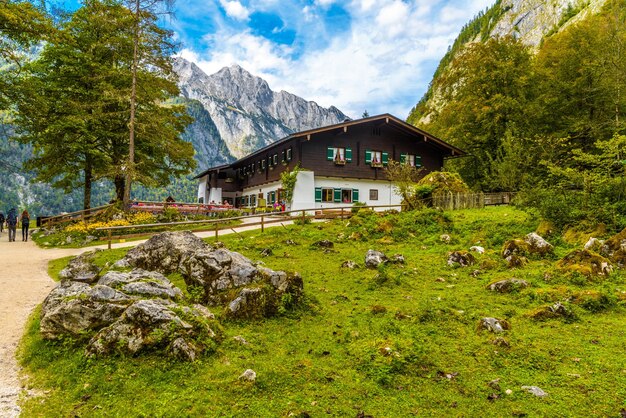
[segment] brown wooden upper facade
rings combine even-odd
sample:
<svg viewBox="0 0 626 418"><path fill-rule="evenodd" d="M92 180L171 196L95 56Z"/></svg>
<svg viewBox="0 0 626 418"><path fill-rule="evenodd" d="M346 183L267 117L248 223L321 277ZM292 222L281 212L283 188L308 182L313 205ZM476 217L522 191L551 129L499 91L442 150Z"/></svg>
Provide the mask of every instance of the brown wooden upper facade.
<svg viewBox="0 0 626 418"><path fill-rule="evenodd" d="M389 114L384 114L357 120L350 120L345 122L316 129L295 133L255 152L230 164L211 168L199 174L196 178L207 176L207 188L222 188L223 192L235 192L273 182L280 181L280 173L286 170L290 171L299 163L303 169L314 171L316 176L363 179L370 180L387 180L383 169L390 159L425 168L427 172L440 170L443 166L444 159L466 155L463 151Z"/></svg>

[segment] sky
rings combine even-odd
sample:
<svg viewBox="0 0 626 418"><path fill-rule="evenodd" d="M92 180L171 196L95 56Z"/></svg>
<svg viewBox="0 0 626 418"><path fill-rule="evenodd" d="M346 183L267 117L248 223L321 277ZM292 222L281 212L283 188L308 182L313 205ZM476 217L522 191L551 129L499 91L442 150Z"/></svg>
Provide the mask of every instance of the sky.
<svg viewBox="0 0 626 418"><path fill-rule="evenodd" d="M480 11L492 5L493 0L197 0L176 0L175 17L166 22L181 45L178 55L194 62L209 75L236 63L253 74L265 79L274 91L284 90L327 107L334 105L352 118L359 118L366 110L370 115L389 113L404 119L426 91L439 62L464 25Z"/></svg>

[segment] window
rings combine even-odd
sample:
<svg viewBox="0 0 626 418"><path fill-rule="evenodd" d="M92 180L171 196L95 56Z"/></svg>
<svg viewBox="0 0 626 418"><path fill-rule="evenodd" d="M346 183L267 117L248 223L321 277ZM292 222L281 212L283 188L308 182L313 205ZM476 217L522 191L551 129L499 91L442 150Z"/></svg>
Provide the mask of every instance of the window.
<svg viewBox="0 0 626 418"><path fill-rule="evenodd" d="M256 207L256 200L257 196L254 194L252 195L250 195L250 206L255 207Z"/></svg>
<svg viewBox="0 0 626 418"><path fill-rule="evenodd" d="M334 147L327 147L327 160L332 161L337 165L344 165L348 162L352 161L352 148Z"/></svg>
<svg viewBox="0 0 626 418"><path fill-rule="evenodd" d="M371 150L365 150L365 163L371 165L371 167L382 167L387 165L388 161L388 153L386 152Z"/></svg>
<svg viewBox="0 0 626 418"><path fill-rule="evenodd" d="M286 150L286 159L287 161L291 161L292 159L292 149L290 148Z"/></svg>
<svg viewBox="0 0 626 418"><path fill-rule="evenodd" d="M359 190L357 189L324 188L320 187L315 188L315 202L349 203L358 201L359 195Z"/></svg>
<svg viewBox="0 0 626 418"><path fill-rule="evenodd" d="M378 200L378 190L376 189L370 189L369 192L369 200Z"/></svg>
<svg viewBox="0 0 626 418"><path fill-rule="evenodd" d="M325 188L323 189L322 190L321 201L324 202L333 202L333 189L331 188Z"/></svg>
<svg viewBox="0 0 626 418"><path fill-rule="evenodd" d="M276 154L274 154L272 158L272 161L273 165L278 165L278 155Z"/></svg>
<svg viewBox="0 0 626 418"><path fill-rule="evenodd" d="M261 170L265 170L266 166L266 160L264 159L260 162Z"/></svg>
<svg viewBox="0 0 626 418"><path fill-rule="evenodd" d="M407 164L414 167L421 167L421 156L412 154L401 154L400 157L400 163L403 164Z"/></svg>

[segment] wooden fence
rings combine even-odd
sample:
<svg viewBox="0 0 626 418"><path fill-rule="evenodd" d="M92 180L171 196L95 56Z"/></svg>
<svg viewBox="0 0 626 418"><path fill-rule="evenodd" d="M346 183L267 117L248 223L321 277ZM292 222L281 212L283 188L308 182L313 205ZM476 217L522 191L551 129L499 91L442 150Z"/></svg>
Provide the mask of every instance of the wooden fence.
<svg viewBox="0 0 626 418"><path fill-rule="evenodd" d="M214 235L216 240L218 239L220 230L229 229L234 230L235 227L250 226L260 226L261 232L264 232L265 226L269 224L300 220L304 221L313 217L318 218L335 218L339 217L344 218L350 217L355 213L362 209L403 210L403 204L396 205L354 206L335 207L326 209L315 208L311 209L301 209L282 212L266 213L225 218L211 219L192 221L121 226L97 228L96 231L104 231L108 235L102 239L108 241L108 248L111 249L112 240L133 237L151 235L150 232L137 233L131 230L160 228L161 229L174 226L189 225L208 225L204 231L214 231ZM242 225L233 226L224 224L231 221L244 220L249 220L253 222L246 222Z"/></svg>
<svg viewBox="0 0 626 418"><path fill-rule="evenodd" d="M494 205L510 204L515 194L511 192L489 193L481 193L447 193L434 195L432 198L432 205L446 210L453 210L477 208L481 208Z"/></svg>

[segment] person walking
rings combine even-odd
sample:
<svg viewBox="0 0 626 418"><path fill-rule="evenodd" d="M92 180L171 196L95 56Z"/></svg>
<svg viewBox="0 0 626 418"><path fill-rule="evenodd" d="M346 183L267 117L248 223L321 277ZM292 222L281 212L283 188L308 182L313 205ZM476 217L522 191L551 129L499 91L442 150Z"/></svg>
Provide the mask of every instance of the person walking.
<svg viewBox="0 0 626 418"><path fill-rule="evenodd" d="M1 211L0 214L0 234L2 233L4 228L5 218L4 214Z"/></svg>
<svg viewBox="0 0 626 418"><path fill-rule="evenodd" d="M15 208L11 208L8 213L6 219L7 226L8 228L9 242L13 242L15 241L16 233L17 222L18 222L17 216L17 212Z"/></svg>
<svg viewBox="0 0 626 418"><path fill-rule="evenodd" d="M21 217L22 227L22 241L26 242L28 239L29 225L30 219L29 214L27 210L23 210Z"/></svg>

